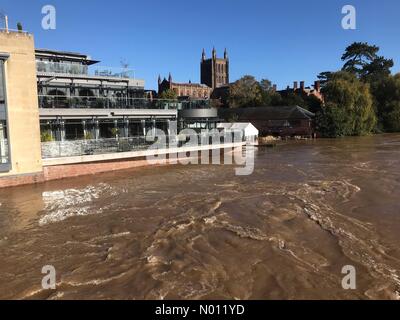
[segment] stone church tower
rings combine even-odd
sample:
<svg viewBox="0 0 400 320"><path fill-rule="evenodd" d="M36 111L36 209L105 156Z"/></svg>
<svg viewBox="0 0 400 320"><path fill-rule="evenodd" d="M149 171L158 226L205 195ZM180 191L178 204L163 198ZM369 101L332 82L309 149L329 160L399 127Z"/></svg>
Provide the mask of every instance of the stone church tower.
<svg viewBox="0 0 400 320"><path fill-rule="evenodd" d="M213 89L220 87L225 86L229 84L229 60L226 48L225 50L223 59L217 57L216 50L213 47L212 56L210 59L206 59L206 54L203 48L201 63L201 84L204 84Z"/></svg>

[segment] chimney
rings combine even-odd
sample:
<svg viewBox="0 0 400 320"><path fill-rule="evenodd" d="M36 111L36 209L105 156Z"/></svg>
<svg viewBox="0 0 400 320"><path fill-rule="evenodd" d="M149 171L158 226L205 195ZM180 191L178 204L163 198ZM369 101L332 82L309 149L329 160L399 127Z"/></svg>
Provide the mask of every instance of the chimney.
<svg viewBox="0 0 400 320"><path fill-rule="evenodd" d="M293 87L293 88L295 92L298 88L298 83L299 82L295 81Z"/></svg>
<svg viewBox="0 0 400 320"><path fill-rule="evenodd" d="M277 86L275 83L273 86L273 91L276 92L277 90Z"/></svg>
<svg viewBox="0 0 400 320"><path fill-rule="evenodd" d="M305 89L305 81L301 81L300 83L300 87L301 91L304 91Z"/></svg>
<svg viewBox="0 0 400 320"><path fill-rule="evenodd" d="M321 86L320 81L315 81L314 86L315 90L318 92L320 92L321 88Z"/></svg>

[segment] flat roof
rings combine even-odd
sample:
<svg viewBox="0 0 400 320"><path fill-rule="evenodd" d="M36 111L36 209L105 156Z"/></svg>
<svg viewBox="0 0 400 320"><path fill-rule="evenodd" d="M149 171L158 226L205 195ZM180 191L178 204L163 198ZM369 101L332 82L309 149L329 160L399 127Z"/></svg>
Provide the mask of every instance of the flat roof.
<svg viewBox="0 0 400 320"><path fill-rule="evenodd" d="M80 61L84 60L88 65L91 65L100 62L97 60L93 60L92 61L91 56L88 55L75 52L63 51L59 50L43 49L37 48L39 49L35 49L35 52L36 56L56 57L61 59L70 60L76 61L76 60Z"/></svg>

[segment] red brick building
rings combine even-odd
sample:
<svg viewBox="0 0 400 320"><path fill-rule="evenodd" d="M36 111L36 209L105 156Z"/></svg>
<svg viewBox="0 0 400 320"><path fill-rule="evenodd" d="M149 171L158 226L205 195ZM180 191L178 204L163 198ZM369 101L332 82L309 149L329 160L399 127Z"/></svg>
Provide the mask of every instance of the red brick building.
<svg viewBox="0 0 400 320"><path fill-rule="evenodd" d="M168 78L161 80L161 77L159 77L158 82L158 93L159 95L163 92L167 90L172 90L176 93L178 97L186 97L192 99L208 99L211 97L212 89L206 85L202 84L187 82L189 83L181 83L173 82L171 73Z"/></svg>
<svg viewBox="0 0 400 320"><path fill-rule="evenodd" d="M288 86L285 90L281 90L277 92L284 96L290 93L298 94L299 95L304 97L305 96L314 96L320 100L322 102L324 101L323 96L321 92L321 86L320 81L315 81L313 87L305 87L305 83L304 81L300 81L300 86L299 86L297 81L295 81L293 85L293 89Z"/></svg>

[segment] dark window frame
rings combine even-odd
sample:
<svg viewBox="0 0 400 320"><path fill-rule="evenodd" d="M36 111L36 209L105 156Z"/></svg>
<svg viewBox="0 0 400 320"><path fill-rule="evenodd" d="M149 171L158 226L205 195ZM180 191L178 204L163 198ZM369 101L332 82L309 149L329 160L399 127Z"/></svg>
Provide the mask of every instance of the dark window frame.
<svg viewBox="0 0 400 320"><path fill-rule="evenodd" d="M0 76L2 81L1 82L3 86L3 93L4 97L3 98L2 103L4 106L4 116L1 120L5 122L7 142L8 152L8 162L3 164L4 163L0 163L0 172L2 173L11 171L12 167L11 157L10 138L9 125L8 116L7 93L7 88L5 70L5 64L7 60L9 57L9 55L5 53L0 53Z"/></svg>

